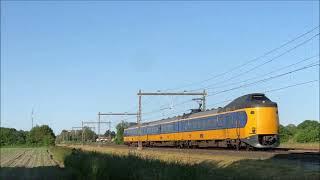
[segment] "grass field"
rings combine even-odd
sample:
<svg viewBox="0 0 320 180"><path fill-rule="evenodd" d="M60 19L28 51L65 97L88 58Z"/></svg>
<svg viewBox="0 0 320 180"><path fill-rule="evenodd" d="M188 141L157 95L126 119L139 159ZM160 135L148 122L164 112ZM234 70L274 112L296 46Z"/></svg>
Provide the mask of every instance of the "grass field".
<svg viewBox="0 0 320 180"><path fill-rule="evenodd" d="M117 179L154 179L158 180L167 179L187 180L202 179L320 179L320 174L319 163L316 163L320 156L311 157L311 161L303 157L300 161L298 156L294 156L294 159L290 159L287 154L276 155L264 152L250 153L246 152L224 151L202 151L198 153L192 153L188 150L179 150L145 149L142 151L138 151L133 148L128 148L124 146L109 146L105 147L79 146L72 147L28 148L1 148L1 166L0 179Z"/></svg>
<svg viewBox="0 0 320 180"><path fill-rule="evenodd" d="M63 178L67 177L67 173L58 167L58 165L51 155L47 148L43 147L35 148L24 148L18 147L20 148L0 148L1 153L0 160L1 169L0 174L0 179L52 179Z"/></svg>
<svg viewBox="0 0 320 180"><path fill-rule="evenodd" d="M71 152L63 147L56 148L60 153L66 151L64 160L65 168L72 171L73 177L77 177L83 179L172 179L181 179L185 180L192 179L281 179L320 179L319 164L315 162L304 161L307 159L299 160L288 158L286 154L280 155L276 157L272 155L265 156L267 153L248 154L247 152L243 153L235 153L231 152L225 153L216 153L215 156L209 153L192 154L182 151L173 150L169 152L156 150L149 150L137 151L120 146L118 149L116 146L106 147L102 147L82 146L81 149L75 149Z"/></svg>

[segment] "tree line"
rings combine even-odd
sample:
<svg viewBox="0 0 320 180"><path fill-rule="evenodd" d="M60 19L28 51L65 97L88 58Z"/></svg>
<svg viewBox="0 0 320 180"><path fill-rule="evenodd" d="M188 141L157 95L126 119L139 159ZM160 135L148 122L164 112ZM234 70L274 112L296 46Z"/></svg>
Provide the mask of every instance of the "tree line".
<svg viewBox="0 0 320 180"><path fill-rule="evenodd" d="M37 126L33 127L30 131L17 130L13 128L10 128L0 127L0 145L3 146L25 145L36 146L45 146L54 145L55 143L55 135L52 129L47 125L43 125L41 126Z"/></svg>
<svg viewBox="0 0 320 180"><path fill-rule="evenodd" d="M79 142L83 141L88 142L95 142L96 138L98 137L96 133L88 127L86 126L82 128L84 129L76 130L70 130L72 131L62 130L61 132L56 138L56 142L57 144L62 143L73 141L74 142Z"/></svg>
<svg viewBox="0 0 320 180"><path fill-rule="evenodd" d="M83 134L81 129L79 130L70 130L72 131L62 130L61 132L56 138L56 142L57 144L67 142L95 142L95 141L98 137L98 135L88 127L84 127ZM130 123L128 122L122 121L116 125L116 132L114 131L107 130L104 134L105 137L111 137L111 141L117 144L123 144L123 137L124 129L130 126Z"/></svg>
<svg viewBox="0 0 320 180"><path fill-rule="evenodd" d="M290 124L286 126L280 125L279 131L280 137L280 142L294 142L303 143L316 142L320 142L320 124L318 121L312 120L306 120L304 121L298 125Z"/></svg>
<svg viewBox="0 0 320 180"><path fill-rule="evenodd" d="M98 135L90 128L86 126L84 126L83 129L67 131L68 130L62 130L60 134L56 137L56 142L57 144L61 143L70 142L95 142L98 137ZM113 131L108 130L102 135L105 137L110 137L111 139L111 141L115 141L116 133Z"/></svg>

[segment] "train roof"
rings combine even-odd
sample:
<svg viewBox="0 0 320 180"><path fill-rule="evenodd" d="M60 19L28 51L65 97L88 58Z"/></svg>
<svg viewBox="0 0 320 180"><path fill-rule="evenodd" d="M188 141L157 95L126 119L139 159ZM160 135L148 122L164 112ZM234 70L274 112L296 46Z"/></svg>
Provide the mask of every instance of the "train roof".
<svg viewBox="0 0 320 180"><path fill-rule="evenodd" d="M210 114L214 114L218 112L218 109L209 109L211 110L202 111L195 113L185 113L185 114L172 117L167 118L154 121L143 123L141 123L141 126L157 124L162 123L168 122L176 120L190 118L195 117L202 116ZM139 126L136 124L132 126L127 127L130 128L134 128Z"/></svg>
<svg viewBox="0 0 320 180"><path fill-rule="evenodd" d="M273 102L262 93L252 93L250 94L244 95L237 98L228 104L224 107L219 110L219 113L222 112L230 111L238 109L248 108L253 107L275 107L278 105L274 102Z"/></svg>
<svg viewBox="0 0 320 180"><path fill-rule="evenodd" d="M210 114L214 114L243 108L252 106L254 102L255 104L253 105L257 105L257 102L251 100L255 98L260 98L267 102L266 105L272 103L276 104L270 100L262 93L252 93L250 94L244 95L237 98L225 106L221 108L222 107L210 109L209 110L192 113L185 113L185 114L158 120L150 122L142 123L141 126L150 125L168 122L176 120L189 118L202 116ZM138 127L136 123L135 125L127 127L130 128L134 128Z"/></svg>

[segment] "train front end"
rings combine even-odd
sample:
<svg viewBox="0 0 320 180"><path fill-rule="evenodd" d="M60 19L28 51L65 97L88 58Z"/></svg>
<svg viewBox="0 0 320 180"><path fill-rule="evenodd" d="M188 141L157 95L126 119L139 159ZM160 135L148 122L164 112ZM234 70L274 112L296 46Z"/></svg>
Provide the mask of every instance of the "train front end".
<svg viewBox="0 0 320 180"><path fill-rule="evenodd" d="M246 112L248 117L248 122L246 126L246 138L242 141L249 145L256 148L274 148L279 146L279 121L277 104L269 99L263 94L256 94L251 94L249 97L248 95Z"/></svg>

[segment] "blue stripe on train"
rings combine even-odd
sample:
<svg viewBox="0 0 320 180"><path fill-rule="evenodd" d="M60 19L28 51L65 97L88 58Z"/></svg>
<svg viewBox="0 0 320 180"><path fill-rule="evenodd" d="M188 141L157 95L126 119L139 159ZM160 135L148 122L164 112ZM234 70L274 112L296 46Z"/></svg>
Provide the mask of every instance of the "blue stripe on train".
<svg viewBox="0 0 320 180"><path fill-rule="evenodd" d="M144 127L141 128L141 135L152 134L161 134L168 133L185 132L191 131L214 130L223 129L238 128L236 127L242 128L246 126L247 120L247 115L245 111L241 111L237 112L234 112L206 117L187 120L157 125ZM127 136L134 136L138 135L138 128L135 129L125 130L124 135Z"/></svg>

